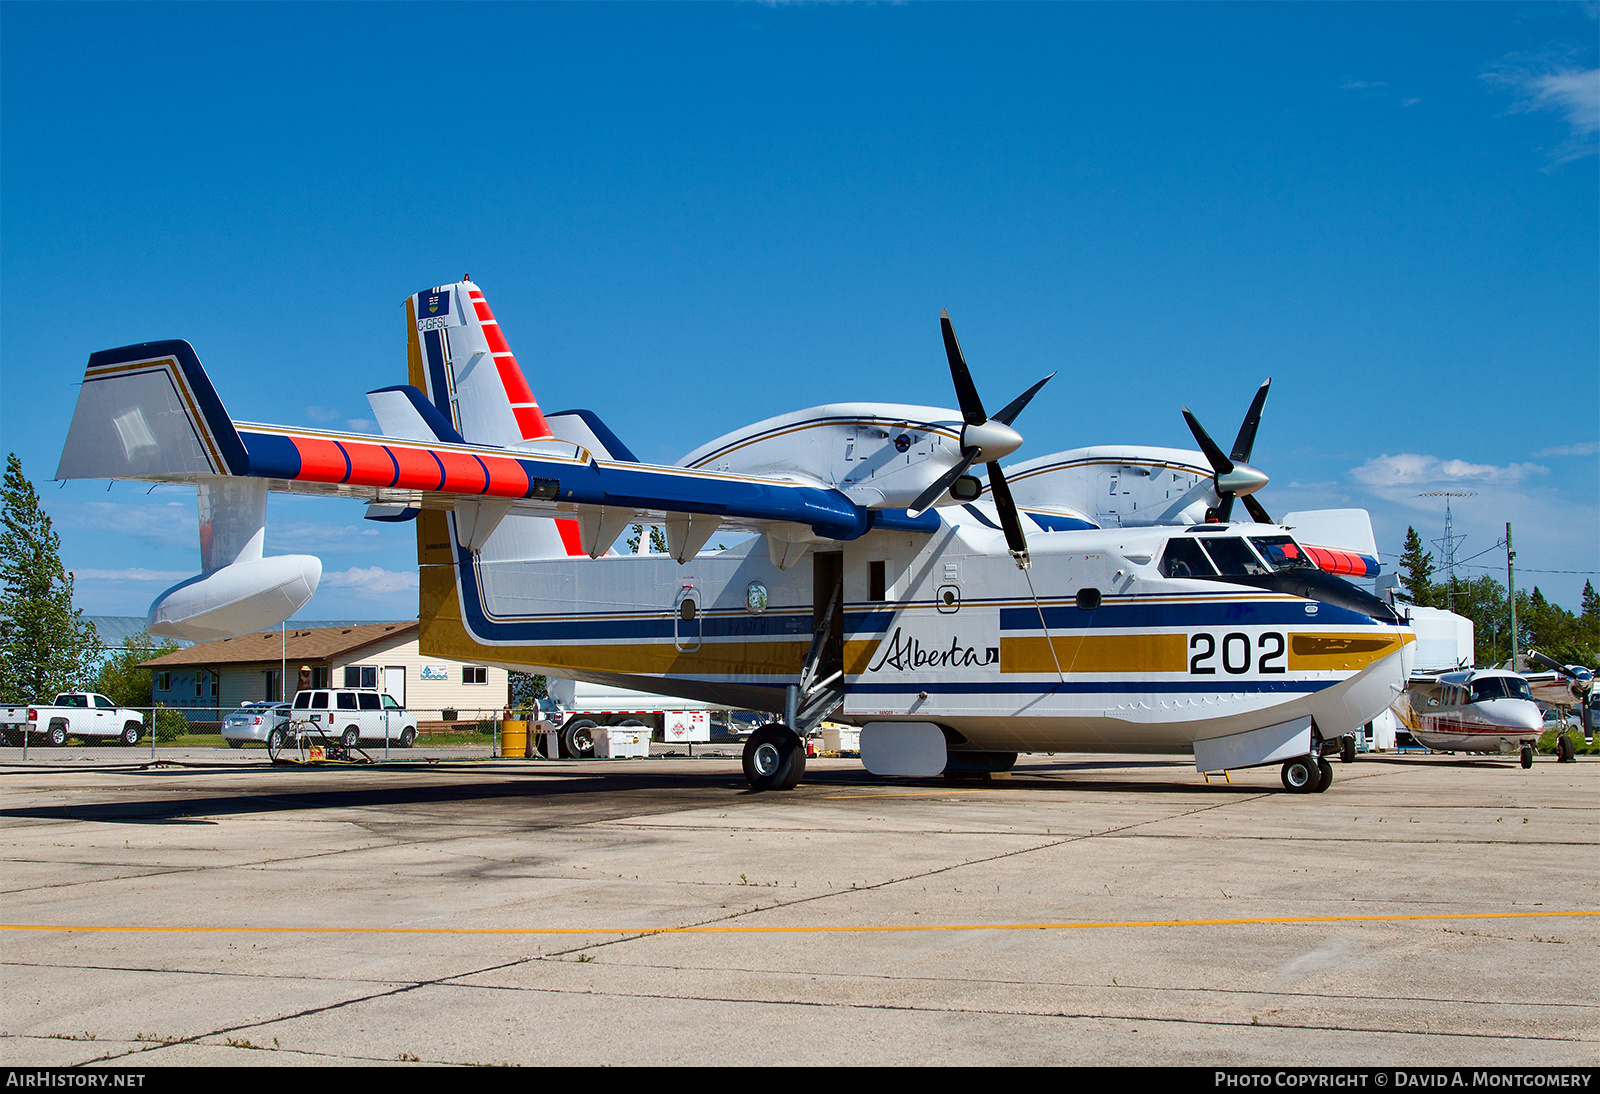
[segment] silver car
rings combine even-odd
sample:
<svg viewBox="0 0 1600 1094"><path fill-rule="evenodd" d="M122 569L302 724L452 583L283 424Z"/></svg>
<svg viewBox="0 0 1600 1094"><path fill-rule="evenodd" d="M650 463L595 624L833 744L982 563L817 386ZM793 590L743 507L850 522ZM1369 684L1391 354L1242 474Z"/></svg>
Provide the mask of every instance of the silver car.
<svg viewBox="0 0 1600 1094"><path fill-rule="evenodd" d="M265 744L271 731L275 728L286 727L289 721L291 710L289 703L269 702L247 702L224 718L222 724L222 735L230 747L239 748L248 742Z"/></svg>

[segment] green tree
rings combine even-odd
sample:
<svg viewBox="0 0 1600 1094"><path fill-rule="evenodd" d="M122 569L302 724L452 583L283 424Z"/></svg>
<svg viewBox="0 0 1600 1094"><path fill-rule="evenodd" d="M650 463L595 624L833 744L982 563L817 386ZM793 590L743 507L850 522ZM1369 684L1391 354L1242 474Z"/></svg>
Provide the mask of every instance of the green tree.
<svg viewBox="0 0 1600 1094"><path fill-rule="evenodd" d="M511 705L519 712L526 712L532 709L536 700L547 695L545 676L512 670L508 673L511 693Z"/></svg>
<svg viewBox="0 0 1600 1094"><path fill-rule="evenodd" d="M656 553L668 554L668 548L664 533L659 526L650 526L650 550ZM632 535L626 540L630 553L636 553L643 534L643 527L640 523L632 527Z"/></svg>
<svg viewBox="0 0 1600 1094"><path fill-rule="evenodd" d="M59 539L15 453L8 456L0 497L0 636L0 695L8 699L44 701L59 691L81 689L91 677L100 644L95 628L72 604L74 578L61 567Z"/></svg>
<svg viewBox="0 0 1600 1094"><path fill-rule="evenodd" d="M134 707L150 707L152 703L152 669L141 667L140 663L176 651L179 647L173 641L156 639L147 634L128 636L102 663L96 679L95 690L106 696L119 706Z"/></svg>
<svg viewBox="0 0 1600 1094"><path fill-rule="evenodd" d="M1408 527L1404 548L1399 561L1400 571L1400 583L1413 603L1419 606L1434 606L1436 587L1431 579L1434 569L1432 555L1424 550L1420 538L1413 527Z"/></svg>

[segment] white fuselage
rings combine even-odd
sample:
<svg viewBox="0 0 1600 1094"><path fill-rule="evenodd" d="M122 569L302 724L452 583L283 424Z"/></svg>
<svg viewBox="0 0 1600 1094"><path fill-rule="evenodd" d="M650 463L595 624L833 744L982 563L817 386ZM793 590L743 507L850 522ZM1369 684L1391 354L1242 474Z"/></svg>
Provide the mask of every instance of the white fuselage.
<svg viewBox="0 0 1600 1094"><path fill-rule="evenodd" d="M424 568L424 642L432 650L460 649L490 660L499 646L506 664L541 666L553 674L774 711L783 710L783 688L801 683L802 668L835 583L842 582L842 620L814 679L842 671L843 707L832 717L846 722L933 721L955 734L956 747L1010 751L1187 751L1193 742L1310 716L1325 739L1352 732L1393 703L1409 675L1412 633L1349 609L1242 584L1162 576L1161 561L1169 538L1199 538L1184 529L1154 528L1048 532L1029 536L1032 569L1020 571L1006 552L1002 533L957 507L934 535L876 530L854 541L813 547L809 557L780 570L760 540L697 556L682 566L664 555L530 560L454 551L460 613L427 608L444 602L441 573ZM1283 529L1250 524L1209 533L1234 540Z"/></svg>
<svg viewBox="0 0 1600 1094"><path fill-rule="evenodd" d="M1542 713L1532 699L1526 681L1519 675L1505 670L1489 669L1446 673L1433 680L1412 683L1410 699L1417 723L1410 732L1423 744L1432 750L1481 753L1506 753L1518 751L1524 743L1535 743L1543 730Z"/></svg>

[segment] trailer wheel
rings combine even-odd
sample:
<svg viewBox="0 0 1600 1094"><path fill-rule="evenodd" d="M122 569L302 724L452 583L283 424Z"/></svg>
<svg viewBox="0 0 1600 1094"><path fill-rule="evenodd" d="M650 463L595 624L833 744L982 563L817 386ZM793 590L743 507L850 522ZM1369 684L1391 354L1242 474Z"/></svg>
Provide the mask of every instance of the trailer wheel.
<svg viewBox="0 0 1600 1094"><path fill-rule="evenodd" d="M574 758L592 758L594 754L594 731L597 727L594 721L587 719L581 719L567 724L561 731L561 740L568 754Z"/></svg>
<svg viewBox="0 0 1600 1094"><path fill-rule="evenodd" d="M1291 792L1304 794L1314 792L1322 780L1317 761L1309 756L1289 760L1283 764L1281 770L1281 780L1285 788Z"/></svg>
<svg viewBox="0 0 1600 1094"><path fill-rule="evenodd" d="M753 790L788 790L797 785L805 771L805 752L799 737L786 726L775 723L758 728L746 742L743 752L743 769L747 780Z"/></svg>
<svg viewBox="0 0 1600 1094"><path fill-rule="evenodd" d="M63 747L67 742L66 724L58 720L50 723L44 735L45 743L51 747Z"/></svg>
<svg viewBox="0 0 1600 1094"><path fill-rule="evenodd" d="M269 732L266 742L266 746L269 758L272 763L278 763L286 742L286 733L282 727L274 727Z"/></svg>

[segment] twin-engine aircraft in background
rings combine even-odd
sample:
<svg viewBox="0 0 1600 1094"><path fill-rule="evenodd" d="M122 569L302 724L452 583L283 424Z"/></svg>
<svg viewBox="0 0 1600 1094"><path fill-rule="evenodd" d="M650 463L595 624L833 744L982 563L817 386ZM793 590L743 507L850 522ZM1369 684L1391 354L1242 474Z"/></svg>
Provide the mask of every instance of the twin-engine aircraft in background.
<svg viewBox="0 0 1600 1094"><path fill-rule="evenodd" d="M990 416L946 314L940 324L959 409L876 403L833 403L758 422L706 443L672 466L642 462L589 410L544 415L478 286L465 279L408 298L408 383L368 394L383 437L233 422L187 342L146 343L92 354L57 477L194 483L199 491L203 573L161 595L150 610L154 633L201 639L271 627L307 602L321 573L316 558L263 555L265 500L269 490L364 499L372 520L416 520L423 652L780 714L748 740L743 767L754 788L792 788L805 771L804 734L826 717L861 726L862 761L873 774L922 776L1006 770L1022 751L1192 752L1201 772L1277 764L1290 791L1322 791L1333 777L1324 755L1393 702L1408 680L1414 636L1384 603L1337 576L1376 572L1377 558L1364 512L1292 514L1276 525L1252 495L1268 480L1248 462L1267 389L1263 384L1229 455L1185 412L1203 452L1127 447L1087 449L1001 468L1023 441L1014 424L1044 380ZM612 546L632 524L663 525L668 553L618 553ZM757 534L732 548L703 550L719 531ZM1254 523L1230 523L1237 498Z"/></svg>

